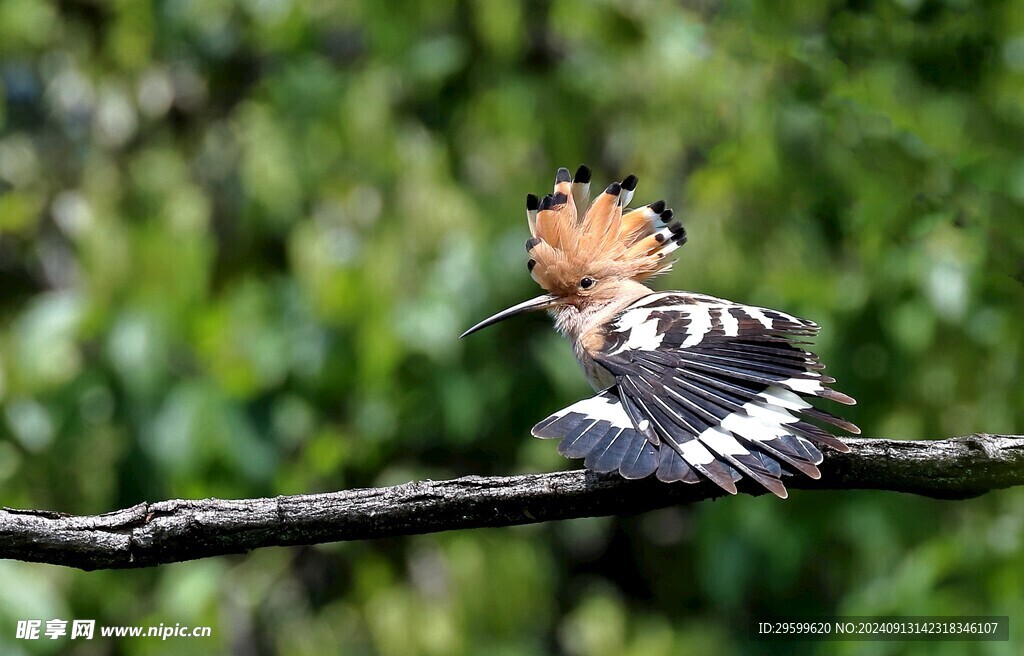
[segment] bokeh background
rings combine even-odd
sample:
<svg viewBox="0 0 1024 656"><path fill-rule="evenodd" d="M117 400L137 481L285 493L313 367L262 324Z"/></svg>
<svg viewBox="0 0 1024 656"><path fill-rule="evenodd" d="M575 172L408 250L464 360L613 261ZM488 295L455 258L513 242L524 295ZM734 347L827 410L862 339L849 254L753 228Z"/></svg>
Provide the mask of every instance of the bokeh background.
<svg viewBox="0 0 1024 656"><path fill-rule="evenodd" d="M3 505L95 514L147 500L292 494L464 475L538 472L574 466L527 432L533 423L589 391L567 348L543 316L517 319L459 342L458 334L473 322L537 292L525 269L523 195L549 189L556 166L591 165L598 187L632 172L639 176L638 203L665 198L690 229L678 266L656 287L689 289L786 310L822 323L818 348L842 390L861 400L848 414L871 437L938 438L980 431L1014 433L1024 428L1024 302L1024 4L959 0L584 2L205 0L1 1L0 12L0 499ZM140 571L87 573L51 566L0 561L0 651L6 654L523 654L1012 654L1024 646L1024 489L952 503L881 492L794 492L789 500L741 497L641 515L250 553ZM756 643L746 637L748 618L777 614L1010 614L1012 643ZM101 624L211 625L210 640L16 641L15 622L30 617L95 619Z"/></svg>

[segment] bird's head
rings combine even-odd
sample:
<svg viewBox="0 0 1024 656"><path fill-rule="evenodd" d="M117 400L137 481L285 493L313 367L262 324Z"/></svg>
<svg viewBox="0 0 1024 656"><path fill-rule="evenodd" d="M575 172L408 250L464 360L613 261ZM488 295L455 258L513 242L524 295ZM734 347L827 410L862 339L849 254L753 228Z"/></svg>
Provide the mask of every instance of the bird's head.
<svg viewBox="0 0 1024 656"><path fill-rule="evenodd" d="M637 186L637 178L632 175L610 185L588 206L591 171L582 165L573 177L565 167L557 171L553 193L539 199L532 194L527 196L527 215L531 236L526 243L529 271L534 279L547 293L507 309L486 319L463 333L462 337L507 318L528 311L544 309L584 312L589 309L604 307L652 276L668 271L673 263L667 256L687 240L682 224L672 221L672 210L666 208L663 200L629 211L625 210Z"/></svg>

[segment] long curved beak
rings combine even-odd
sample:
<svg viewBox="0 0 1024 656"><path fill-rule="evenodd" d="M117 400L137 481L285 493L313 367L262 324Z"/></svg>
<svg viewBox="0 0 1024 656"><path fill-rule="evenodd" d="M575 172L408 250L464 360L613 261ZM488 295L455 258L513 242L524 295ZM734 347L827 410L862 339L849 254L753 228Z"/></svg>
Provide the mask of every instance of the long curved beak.
<svg viewBox="0 0 1024 656"><path fill-rule="evenodd" d="M511 317L525 312L545 309L555 304L558 298L550 294L545 294L510 307L480 322L460 335L460 339L465 337L477 331Z"/></svg>

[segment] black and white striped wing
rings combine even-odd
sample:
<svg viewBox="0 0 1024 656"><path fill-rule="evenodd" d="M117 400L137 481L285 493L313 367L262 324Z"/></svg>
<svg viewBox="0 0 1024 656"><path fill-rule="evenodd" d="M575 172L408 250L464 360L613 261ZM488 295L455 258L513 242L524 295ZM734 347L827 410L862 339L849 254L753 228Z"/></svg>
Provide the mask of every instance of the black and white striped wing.
<svg viewBox="0 0 1024 656"><path fill-rule="evenodd" d="M600 473L617 471L626 478L635 479L647 477L655 472L658 466L658 449L642 432L638 431L624 409L616 389L610 388L593 397L582 400L554 414L535 426L532 431L533 435L543 438L563 438L559 445L559 452L569 458L585 458L584 464L587 468Z"/></svg>
<svg viewBox="0 0 1024 656"><path fill-rule="evenodd" d="M836 438L803 418L810 417L859 434L857 426L811 406L804 398L821 397L852 405L853 399L826 386L834 380L819 373L823 366L798 338L814 335L819 329L814 323L777 311L737 304L708 296L673 292L649 295L622 312L605 326L603 346L590 356L615 376L615 391L622 413L657 451L657 477L662 480L696 482L702 475L732 494L736 492L735 482L745 474L782 498L788 495L779 477L797 471L818 479L822 444L844 451L849 449ZM601 449L600 440L592 448Z"/></svg>

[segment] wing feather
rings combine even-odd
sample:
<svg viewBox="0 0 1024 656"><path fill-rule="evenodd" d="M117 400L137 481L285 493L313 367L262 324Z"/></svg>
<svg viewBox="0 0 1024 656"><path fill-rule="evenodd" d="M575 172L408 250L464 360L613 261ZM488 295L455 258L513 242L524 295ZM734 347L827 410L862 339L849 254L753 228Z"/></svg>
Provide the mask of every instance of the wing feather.
<svg viewBox="0 0 1024 656"><path fill-rule="evenodd" d="M616 384L593 397L575 403L537 424L532 431L537 437L562 439L558 451L570 458L584 458L585 466L599 473L616 471L625 478L634 479L654 475L661 481L695 483L705 478L734 495L737 481L745 475L783 499L788 494L781 478L796 472L818 479L823 455L818 446L849 450L838 438L803 417L858 433L856 425L809 404L807 398L819 397L852 404L853 399L826 386L834 380L819 373L824 367L800 337L817 334L817 324L774 310L745 306L708 296L671 292L646 296L603 325L600 346L587 354L613 375Z"/></svg>
<svg viewBox="0 0 1024 656"><path fill-rule="evenodd" d="M697 474L686 462L678 451L672 448L662 448L659 452L659 462L656 476L660 481L668 483L676 482L695 483L699 482L700 478Z"/></svg>
<svg viewBox="0 0 1024 656"><path fill-rule="evenodd" d="M827 387L834 380L819 373L824 367L799 337L812 336L820 329L815 323L773 310L740 305L711 297L672 292L645 297L604 325L602 347L588 354L615 376L617 393L630 411L624 413L636 428L645 417L660 443L656 475L661 481L694 480L696 471L729 492L735 492L735 480L745 474L781 498L788 495L780 477L797 471L817 479L823 456L817 444L846 450L845 444L825 430L800 419L800 414L856 433L854 424L809 405L807 397L853 400Z"/></svg>

